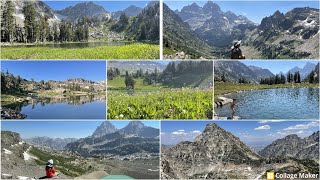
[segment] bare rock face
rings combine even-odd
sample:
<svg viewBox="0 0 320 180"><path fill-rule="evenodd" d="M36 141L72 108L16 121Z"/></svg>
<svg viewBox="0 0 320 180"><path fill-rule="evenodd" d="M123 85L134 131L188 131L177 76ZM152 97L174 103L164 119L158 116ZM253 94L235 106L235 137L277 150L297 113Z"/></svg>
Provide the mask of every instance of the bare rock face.
<svg viewBox="0 0 320 180"><path fill-rule="evenodd" d="M319 46L319 9L304 7L300 8L295 8L285 14L277 11L272 15L263 19L262 20L260 25L256 29L251 32L246 34L246 38L245 43L250 45L261 51L264 56L270 59L277 58L282 57L280 58L300 59L304 58L313 59L313 58L317 59L319 56L318 52Z"/></svg>
<svg viewBox="0 0 320 180"><path fill-rule="evenodd" d="M228 11L224 13L217 4L212 2L213 1L208 1L203 7L199 7L196 3L183 7L180 12L176 12L179 16L184 22L188 23L192 30L198 34L201 38L210 44L219 47L223 47L228 46L233 40L241 38L244 36L245 31L253 30L256 26L250 20L243 16L238 16L232 12Z"/></svg>
<svg viewBox="0 0 320 180"><path fill-rule="evenodd" d="M111 122L105 121L107 122L103 122L95 131L92 135L94 137L99 137L103 136L107 134L113 133L117 130L115 126L110 123Z"/></svg>
<svg viewBox="0 0 320 180"><path fill-rule="evenodd" d="M93 135L68 144L66 145L65 150L73 152L77 152L83 156L95 156L99 157L112 156L124 156L141 153L159 153L159 129L154 128L146 126L140 121L131 121L128 125L123 128L118 130L109 122L103 122L96 130Z"/></svg>
<svg viewBox="0 0 320 180"><path fill-rule="evenodd" d="M48 17L49 24L51 25L55 22L60 22L60 19L55 15L54 10L49 7L48 5L43 2L38 0L30 1L12 0L15 12L14 14L16 22L18 26L24 26L24 20L25 18L23 14L23 7L24 7L26 2L28 2L32 4L35 7L37 15L39 17L44 15Z"/></svg>
<svg viewBox="0 0 320 180"><path fill-rule="evenodd" d="M65 17L62 19L69 21L76 21L84 17L96 17L100 19L105 18L110 19L112 14L107 11L101 6L92 2L81 2L83 3L79 3L74 6L70 6L62 10L58 11L55 12L62 17Z"/></svg>
<svg viewBox="0 0 320 180"><path fill-rule="evenodd" d="M303 139L294 134L293 135L289 135L281 139L279 139L273 142L273 143L269 145L259 152L259 154L263 156L268 158L283 157L291 157L299 159L312 159L316 161L320 160L319 159L319 131L314 133L308 137L304 138Z"/></svg>
<svg viewBox="0 0 320 180"><path fill-rule="evenodd" d="M262 157L249 148L236 137L218 126L214 123L210 123L206 127L202 134L197 137L193 142L182 142L171 148L167 149L162 152L162 177L167 178L226 178L230 176L241 178L246 178L246 176L240 172L230 172L233 171L237 171L236 167L231 169L235 170L226 171L226 169L230 168L229 165L233 165L234 167L241 166L250 166L261 163Z"/></svg>
<svg viewBox="0 0 320 180"><path fill-rule="evenodd" d="M271 170L276 172L297 173L319 173L319 165L317 161L312 160L312 157L305 157L305 159L299 160L292 157L274 157L266 158L256 153L247 146L237 137L223 129L214 123L209 123L204 130L193 142L184 141L170 148L163 146L161 148L161 178L164 179L261 179L265 179L266 172ZM311 153L309 147L313 146L317 146L314 142L319 140L319 132L318 132L302 140L305 144L309 144L308 150L301 154ZM291 144L299 144L300 139L296 135L292 135L285 138L283 141L296 142Z"/></svg>

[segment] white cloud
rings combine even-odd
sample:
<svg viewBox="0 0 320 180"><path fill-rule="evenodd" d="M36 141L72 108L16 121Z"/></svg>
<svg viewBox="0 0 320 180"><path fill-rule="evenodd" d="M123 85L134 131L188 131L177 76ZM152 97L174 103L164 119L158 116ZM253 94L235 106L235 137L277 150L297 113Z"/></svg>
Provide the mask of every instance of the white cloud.
<svg viewBox="0 0 320 180"><path fill-rule="evenodd" d="M188 134L182 131L175 131L170 134L175 135L186 135Z"/></svg>
<svg viewBox="0 0 320 180"><path fill-rule="evenodd" d="M160 135L165 135L167 133L164 132L160 132Z"/></svg>
<svg viewBox="0 0 320 180"><path fill-rule="evenodd" d="M258 122L262 124L263 124L271 122L282 122L285 120L262 120Z"/></svg>
<svg viewBox="0 0 320 180"><path fill-rule="evenodd" d="M187 131L182 129L178 130L176 130L172 132L167 132L161 136L161 140L163 144L167 144L171 145L176 144L182 141L194 141L195 138L200 135L202 131L198 130Z"/></svg>
<svg viewBox="0 0 320 180"><path fill-rule="evenodd" d="M286 131L295 130L303 130L308 129L312 127L316 127L319 126L319 122L315 121L311 122L303 124L298 124L293 126L289 126L289 127L282 129Z"/></svg>
<svg viewBox="0 0 320 180"><path fill-rule="evenodd" d="M268 125L263 125L265 126L260 126L254 129L255 130L268 130L272 128Z"/></svg>

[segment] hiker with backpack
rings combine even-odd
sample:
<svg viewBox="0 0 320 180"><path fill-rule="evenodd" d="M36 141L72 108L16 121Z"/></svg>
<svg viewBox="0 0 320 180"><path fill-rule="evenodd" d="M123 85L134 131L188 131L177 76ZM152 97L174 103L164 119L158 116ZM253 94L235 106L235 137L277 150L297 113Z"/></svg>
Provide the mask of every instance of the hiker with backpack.
<svg viewBox="0 0 320 180"><path fill-rule="evenodd" d="M245 59L245 57L246 56L242 55L242 52L240 48L241 42L242 41L236 41L232 47L231 50L231 59Z"/></svg>
<svg viewBox="0 0 320 180"><path fill-rule="evenodd" d="M56 171L53 165L53 161L51 158L46 164L45 170L46 172L46 176L39 178L40 179L54 178L58 177L58 175L60 174L56 173Z"/></svg>

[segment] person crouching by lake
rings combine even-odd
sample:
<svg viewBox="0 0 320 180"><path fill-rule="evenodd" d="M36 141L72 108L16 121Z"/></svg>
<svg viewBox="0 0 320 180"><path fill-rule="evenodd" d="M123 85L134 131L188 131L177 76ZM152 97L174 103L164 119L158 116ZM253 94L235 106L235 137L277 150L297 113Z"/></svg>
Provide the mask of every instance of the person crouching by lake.
<svg viewBox="0 0 320 180"><path fill-rule="evenodd" d="M235 109L237 105L236 103L236 99L233 99L233 100L230 106L231 112L231 118L233 119L235 115Z"/></svg>
<svg viewBox="0 0 320 180"><path fill-rule="evenodd" d="M245 57L242 53L241 48L240 50L241 41L236 41L232 47L231 50L231 59L245 59Z"/></svg>

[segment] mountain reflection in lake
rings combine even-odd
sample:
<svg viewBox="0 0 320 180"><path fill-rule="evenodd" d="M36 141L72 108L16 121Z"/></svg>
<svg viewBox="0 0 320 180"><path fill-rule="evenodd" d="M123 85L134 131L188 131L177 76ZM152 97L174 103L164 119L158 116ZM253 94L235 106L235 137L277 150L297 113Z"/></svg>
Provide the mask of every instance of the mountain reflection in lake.
<svg viewBox="0 0 320 180"><path fill-rule="evenodd" d="M28 101L30 102L17 103L6 106L5 107L16 110L23 114L27 115L27 119L106 119L106 99L104 95L89 95L87 96L71 96L65 97L43 98L39 98Z"/></svg>

